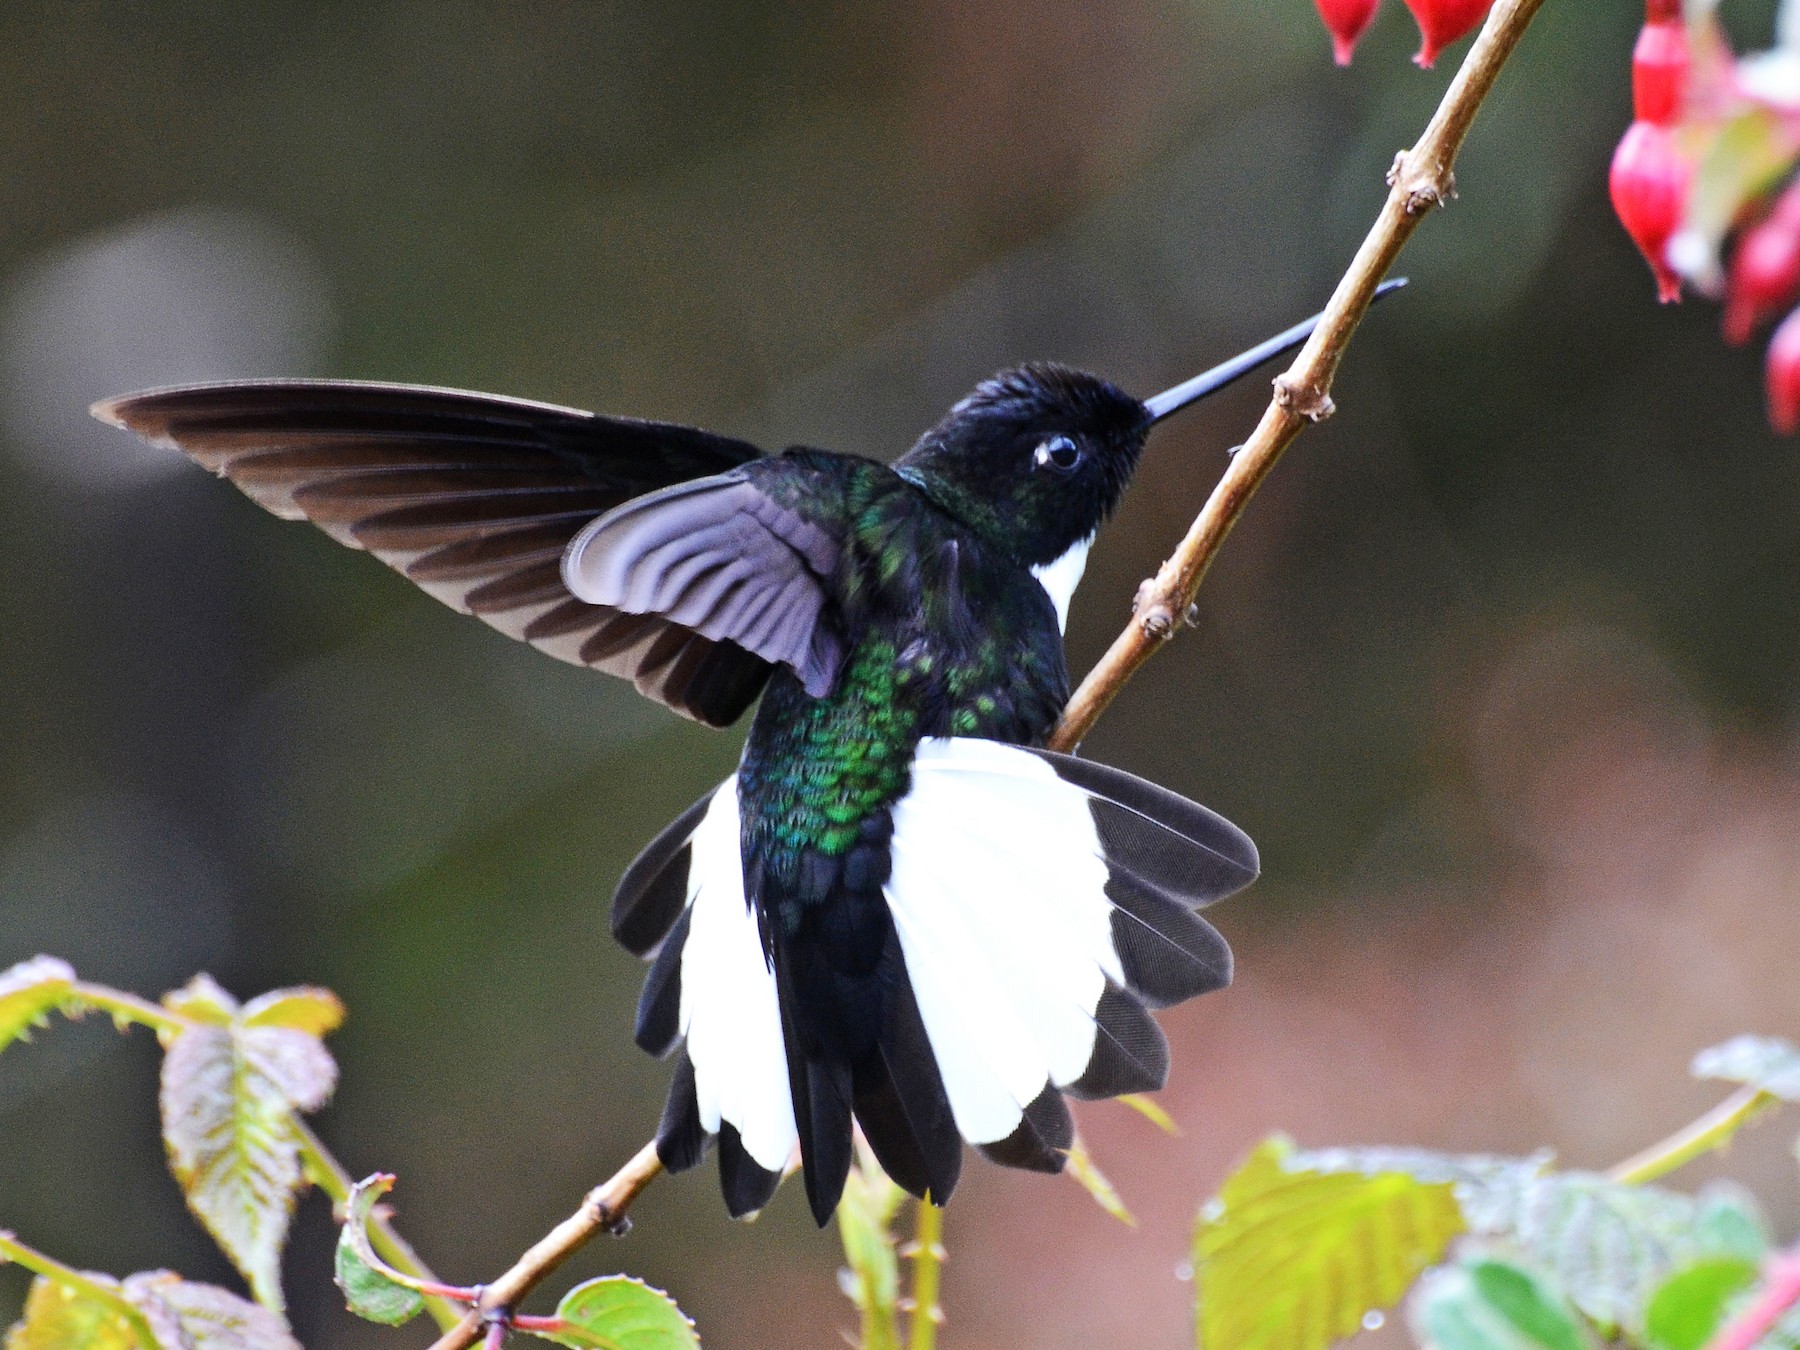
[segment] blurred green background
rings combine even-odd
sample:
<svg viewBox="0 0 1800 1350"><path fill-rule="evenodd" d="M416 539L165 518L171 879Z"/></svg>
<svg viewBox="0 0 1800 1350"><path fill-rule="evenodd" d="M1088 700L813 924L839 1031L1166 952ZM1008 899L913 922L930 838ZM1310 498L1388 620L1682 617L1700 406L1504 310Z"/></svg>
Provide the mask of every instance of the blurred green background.
<svg viewBox="0 0 1800 1350"><path fill-rule="evenodd" d="M333 1041L345 1078L320 1127L353 1172L396 1170L401 1226L446 1278L491 1278L646 1138L666 1074L629 1045L639 968L606 934L610 887L640 844L732 767L739 735L708 733L437 606L385 569L84 417L91 399L161 382L265 374L327 374L475 387L891 457L980 376L1026 357L1076 361L1147 395L1318 307L1384 196L1383 171L1428 117L1464 48L1419 73L1410 21L1391 0L1351 71L1335 70L1309 0L429 4L101 0L0 9L0 966L43 950L151 996L205 968L240 995L300 981L337 989L352 1017ZM1733 1031L1800 1029L1800 450L1764 429L1758 355L1722 345L1710 304L1665 309L1605 202L1605 164L1627 117L1633 0L1549 3L1468 144L1456 206L1424 227L1403 263L1415 286L1371 319L1340 378L1338 418L1303 440L1247 515L1207 585L1197 625L1130 687L1086 749L1217 806L1259 839L1266 879L1216 915L1240 952L1237 988L1170 1013L1177 1140L1110 1106L1084 1108L1083 1131L1142 1223L1125 1229L1064 1182L972 1166L949 1216L948 1346L1185 1345L1190 1291L1178 1270L1194 1208L1259 1133L1517 1151L1554 1143L1573 1164L1604 1165L1686 1119L1712 1095L1684 1078L1690 1052ZM234 1280L185 1213L156 1141L153 1046L96 1025L58 1026L0 1060L0 1224L78 1266ZM585 1251L572 1275L625 1268L675 1291L713 1347L830 1345L854 1319L832 1280L839 1256L789 1188L754 1226L727 1222L708 1173L655 1186L629 1239ZM1161 432L1072 612L1071 665L1096 658L1260 411L1260 378ZM288 1262L296 1331L313 1348L423 1345L428 1333L354 1323L328 1282L329 1215L306 1200ZM1729 1168L1762 1187L1787 1231L1800 1217L1780 1126L1746 1139ZM1742 46L1767 45L1771 0L1724 5ZM0 1269L0 1323L14 1315L26 1281Z"/></svg>

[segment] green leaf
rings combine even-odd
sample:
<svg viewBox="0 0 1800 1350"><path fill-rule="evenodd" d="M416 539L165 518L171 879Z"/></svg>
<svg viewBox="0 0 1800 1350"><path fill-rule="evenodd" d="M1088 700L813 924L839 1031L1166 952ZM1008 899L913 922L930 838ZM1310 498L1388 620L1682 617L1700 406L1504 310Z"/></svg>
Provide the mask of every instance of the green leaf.
<svg viewBox="0 0 1800 1350"><path fill-rule="evenodd" d="M1392 1306L1425 1268L1437 1262L1466 1225L1451 1182L1422 1182L1405 1172L1318 1171L1299 1167L1290 1143L1277 1137L1260 1145L1203 1211L1193 1242L1198 1301L1197 1338L1201 1350L1317 1350L1360 1329L1367 1313Z"/></svg>
<svg viewBox="0 0 1800 1350"><path fill-rule="evenodd" d="M558 1329L533 1332L542 1338L582 1350L698 1350L700 1342L692 1323L668 1295L634 1279L621 1275L590 1280L569 1291L560 1302L556 1314L563 1324Z"/></svg>
<svg viewBox="0 0 1800 1350"><path fill-rule="evenodd" d="M1695 1077L1733 1082L1751 1086L1787 1101L1800 1101L1800 1048L1781 1038L1744 1035L1701 1051L1692 1062L1691 1071Z"/></svg>
<svg viewBox="0 0 1800 1350"><path fill-rule="evenodd" d="M1411 1312L1417 1337L1433 1350L1588 1350L1592 1344L1566 1300L1539 1276L1520 1266L1490 1258L1479 1258L1435 1272L1422 1281Z"/></svg>
<svg viewBox="0 0 1800 1350"><path fill-rule="evenodd" d="M1595 1174L1570 1172L1533 1178L1515 1186L1495 1187L1468 1211L1473 1230L1508 1238L1533 1265L1546 1272L1566 1291L1579 1310L1609 1332L1615 1328L1640 1329L1640 1314L1651 1292L1676 1266L1703 1254L1696 1231L1700 1208L1692 1198L1649 1186L1625 1185Z"/></svg>
<svg viewBox="0 0 1800 1350"><path fill-rule="evenodd" d="M166 1350L302 1350L279 1315L215 1285L187 1281L167 1270L133 1274L123 1282L122 1291L129 1301L144 1312Z"/></svg>
<svg viewBox="0 0 1800 1350"><path fill-rule="evenodd" d="M1759 1268L1756 1261L1727 1256L1705 1258L1678 1269L1660 1284L1649 1298L1644 1320L1646 1339L1658 1350L1701 1350L1711 1339L1725 1318L1726 1309L1735 1296L1755 1282Z"/></svg>
<svg viewBox="0 0 1800 1350"><path fill-rule="evenodd" d="M182 989L167 993L162 1000L165 1007L183 1017L215 1025L228 1025L239 1012L237 1001L207 973L196 974Z"/></svg>
<svg viewBox="0 0 1800 1350"><path fill-rule="evenodd" d="M281 1311L280 1260L296 1195L303 1182L294 1112L318 1109L335 1085L336 1065L316 1035L278 1024L249 1027L234 1000L206 976L200 976L165 1003L201 1024L182 1031L169 1043L163 1060L160 1097L164 1137L172 1170L191 1208L247 1280L260 1303Z"/></svg>
<svg viewBox="0 0 1800 1350"><path fill-rule="evenodd" d="M377 1269L367 1236L367 1226L376 1202L391 1189L394 1179L391 1174L376 1174L354 1185L345 1205L346 1215L335 1253L335 1281L345 1296L348 1310L369 1321L396 1326L404 1324L423 1311L424 1301L419 1293L394 1281Z"/></svg>
<svg viewBox="0 0 1800 1350"><path fill-rule="evenodd" d="M158 1350L143 1345L132 1326L115 1308L74 1288L39 1276L32 1281L21 1319L6 1334L5 1350ZM179 1350L174 1342L161 1350ZM89 1276L98 1282L107 1277Z"/></svg>
<svg viewBox="0 0 1800 1350"><path fill-rule="evenodd" d="M1752 1262L1760 1262L1770 1249L1770 1236L1767 1224L1753 1195L1741 1186L1730 1182L1713 1182L1699 1192L1700 1212L1696 1222L1695 1237L1700 1250L1710 1255L1735 1257Z"/></svg>
<svg viewBox="0 0 1800 1350"><path fill-rule="evenodd" d="M1137 1222L1112 1183L1099 1169L1081 1141L1076 1139L1067 1152L1066 1172L1082 1186L1101 1209L1128 1226L1136 1227Z"/></svg>
<svg viewBox="0 0 1800 1350"><path fill-rule="evenodd" d="M41 955L19 963L0 973L0 1051L18 1039L27 1038L32 1028L45 1024L47 1014L67 1002L76 977L73 968L60 959Z"/></svg>
<svg viewBox="0 0 1800 1350"><path fill-rule="evenodd" d="M242 1020L250 1028L268 1027L289 1029L320 1037L339 1029L347 1014L341 1000L330 990L314 987L295 987L267 993L251 1000L242 1010Z"/></svg>

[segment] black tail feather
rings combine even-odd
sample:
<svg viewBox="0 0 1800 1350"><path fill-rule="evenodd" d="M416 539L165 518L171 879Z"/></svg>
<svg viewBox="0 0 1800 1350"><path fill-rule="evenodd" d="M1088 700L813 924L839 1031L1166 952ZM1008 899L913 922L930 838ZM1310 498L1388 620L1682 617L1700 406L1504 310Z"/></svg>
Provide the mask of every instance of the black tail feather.
<svg viewBox="0 0 1800 1350"><path fill-rule="evenodd" d="M962 1139L954 1120L939 1069L910 984L896 934L890 931L883 957L886 1015L878 1047L858 1064L854 1080L856 1117L875 1155L888 1175L908 1193L942 1204L951 1196L959 1178L962 1159Z"/></svg>
<svg viewBox="0 0 1800 1350"><path fill-rule="evenodd" d="M742 1218L763 1209L772 1197L781 1179L781 1173L762 1168L750 1157L735 1126L725 1121L718 1137L720 1183L728 1212L732 1218Z"/></svg>
<svg viewBox="0 0 1800 1350"><path fill-rule="evenodd" d="M788 943L778 939L774 945L774 965L791 1096L809 1205L819 1227L825 1227L836 1207L848 1175L852 1150L852 1090L850 1065L839 1057L828 1057L816 1029L799 1025L795 1010L801 1006Z"/></svg>
<svg viewBox="0 0 1800 1350"><path fill-rule="evenodd" d="M1047 1083L1043 1091L1026 1106L1019 1126L1005 1140L976 1146L990 1161L1011 1167L1048 1173L1061 1173L1074 1139L1073 1120L1060 1093Z"/></svg>
<svg viewBox="0 0 1800 1350"><path fill-rule="evenodd" d="M1165 1085L1170 1064L1168 1043L1163 1033L1137 998L1109 980L1095 1011L1096 1036L1092 1056L1082 1075L1064 1090L1080 1099L1102 1099L1129 1093L1159 1090Z"/></svg>
<svg viewBox="0 0 1800 1350"><path fill-rule="evenodd" d="M709 1138L701 1123L697 1099L695 1072L685 1051L678 1061L656 1138L658 1157L672 1174L690 1169L701 1161Z"/></svg>

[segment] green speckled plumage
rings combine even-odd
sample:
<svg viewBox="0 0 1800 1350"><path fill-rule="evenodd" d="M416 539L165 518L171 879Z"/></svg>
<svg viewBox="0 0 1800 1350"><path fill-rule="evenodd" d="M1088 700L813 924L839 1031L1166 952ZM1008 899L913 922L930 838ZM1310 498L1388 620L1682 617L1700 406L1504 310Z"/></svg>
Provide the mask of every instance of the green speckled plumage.
<svg viewBox="0 0 1800 1350"><path fill-rule="evenodd" d="M1041 744L1068 694L1068 678L1055 614L1041 585L1018 559L947 514L920 486L887 467L821 452L798 452L758 467L758 485L774 499L843 534L845 545L833 597L848 629L845 662L833 691L821 700L808 697L789 673L776 671L754 723L738 777L747 856L757 858L781 905L811 901L793 894L806 851L838 859L851 849L864 822L905 795L912 750L923 736L965 735Z"/></svg>

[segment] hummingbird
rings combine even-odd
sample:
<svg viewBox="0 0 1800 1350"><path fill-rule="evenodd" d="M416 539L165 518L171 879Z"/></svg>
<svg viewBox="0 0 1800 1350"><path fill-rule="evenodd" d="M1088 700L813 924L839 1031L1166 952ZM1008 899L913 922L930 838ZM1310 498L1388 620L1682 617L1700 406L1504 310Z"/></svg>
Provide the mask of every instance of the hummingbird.
<svg viewBox="0 0 1800 1350"><path fill-rule="evenodd" d="M630 679L641 693L706 726L728 727L760 699L736 773L663 830L622 874L610 920L618 942L650 963L636 1015L635 1042L676 1064L655 1141L669 1171L691 1169L715 1146L725 1207L736 1218L764 1208L797 1153L813 1217L826 1224L846 1183L856 1124L884 1169L911 1194L943 1204L957 1187L966 1144L1006 1167L1060 1172L1075 1138L1066 1098L1103 1098L1161 1088L1169 1070L1168 1042L1150 1012L1228 985L1233 955L1199 909L1248 885L1260 870L1252 840L1218 814L1127 772L1044 748L1071 691L1062 631L1096 531L1115 509L1155 425L1305 339L1317 317L1146 401L1095 375L1053 363L1025 364L985 379L892 464L800 446L775 454L705 430L464 391L355 381L274 380L196 385L124 395L94 404L96 418L184 452L282 518L310 520L342 543L370 552L440 600L560 659Z"/></svg>

